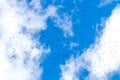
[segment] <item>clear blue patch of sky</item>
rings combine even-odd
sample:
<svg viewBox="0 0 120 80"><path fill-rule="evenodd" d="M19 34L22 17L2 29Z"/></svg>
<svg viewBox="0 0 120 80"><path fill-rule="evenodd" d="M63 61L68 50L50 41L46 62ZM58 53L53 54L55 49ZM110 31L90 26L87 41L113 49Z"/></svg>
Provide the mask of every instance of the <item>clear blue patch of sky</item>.
<svg viewBox="0 0 120 80"><path fill-rule="evenodd" d="M120 74L119 70L117 71L113 71L115 72L110 73L107 75L109 80L120 80Z"/></svg>
<svg viewBox="0 0 120 80"><path fill-rule="evenodd" d="M79 76L79 80L85 80L88 75L89 75L89 71L85 69L81 69L77 76Z"/></svg>
<svg viewBox="0 0 120 80"><path fill-rule="evenodd" d="M31 2L33 0L26 0L27 3Z"/></svg>
<svg viewBox="0 0 120 80"><path fill-rule="evenodd" d="M58 28L54 26L53 25L50 19L49 18L47 22L50 27L49 27L44 31L43 31L41 35L42 35L41 38L41 42L49 46L51 50L51 54L50 52L49 54L42 64L44 72L43 73L43 80L50 80L55 79L53 80L58 80L59 76L59 73L57 72L60 72L59 65L60 64L64 61L67 59L65 59L68 53L67 54L67 50L62 46L64 45L63 42L64 42L63 31L62 31Z"/></svg>
<svg viewBox="0 0 120 80"><path fill-rule="evenodd" d="M60 16L64 16L62 15L65 14L69 16L71 16L73 24L74 37L65 37L63 36L64 32L60 29L58 27L53 21L54 18L48 18L47 23L47 29L37 34L41 36L40 38L40 42L45 45L49 47L50 47L51 51L46 57L41 65L43 68L42 80L59 80L59 79L61 75L59 74L61 74L59 65L64 64L65 64L66 60L68 60L71 56L72 55L76 56L77 54L81 55L85 48L86 50L90 45L94 43L96 35L96 24L98 24L100 23L100 19L103 17L107 18L111 14L111 10L114 8L117 3L113 3L109 5L99 8L97 7L100 1L98 0L83 0L83 2L76 0L76 3L74 3L74 0L55 0L55 2L52 1L54 0L41 0L41 3L43 8L47 8L50 5L55 5L57 6L62 5L63 7L57 11ZM83 74L79 76L81 77L80 79L84 80L84 78L90 73L83 69L80 73ZM76 42L80 45L72 49L69 49L70 46L68 45L72 42ZM64 44L67 44L67 46L64 46Z"/></svg>

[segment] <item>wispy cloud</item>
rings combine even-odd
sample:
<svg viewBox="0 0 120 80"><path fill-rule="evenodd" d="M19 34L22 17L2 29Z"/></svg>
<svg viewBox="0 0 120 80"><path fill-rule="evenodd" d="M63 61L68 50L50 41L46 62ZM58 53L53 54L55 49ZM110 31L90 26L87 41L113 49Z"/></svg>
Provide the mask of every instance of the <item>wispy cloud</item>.
<svg viewBox="0 0 120 80"><path fill-rule="evenodd" d="M101 1L98 6L98 7L102 7L112 3L113 2L117 2L119 0L101 0Z"/></svg>
<svg viewBox="0 0 120 80"><path fill-rule="evenodd" d="M53 21L56 21L54 22L58 24L56 25L60 27L59 28L63 30L64 34L65 37L72 36L70 37L74 36L73 27L73 25L71 17L65 14L62 14L62 18L60 14L59 16L58 14L54 17L57 18Z"/></svg>
<svg viewBox="0 0 120 80"><path fill-rule="evenodd" d="M70 45L70 49L74 49L72 48L79 46L79 44L75 42L71 42Z"/></svg>
<svg viewBox="0 0 120 80"><path fill-rule="evenodd" d="M87 76L85 80L109 80L109 76L108 74L113 72L117 70L119 68L120 64L120 48L119 50L120 46L120 38L119 36L120 32L120 28L119 24L120 26L119 20L120 22L120 5L118 5L112 12L112 13L108 19L106 21L104 26L106 27L103 30L103 34L102 34L100 38L100 36L96 38L96 43L92 45L91 46L91 47L86 50L82 55L74 59L71 59L67 61L65 65L60 65L62 66L61 69L62 73L61 80L75 80L72 78L77 76L75 74L79 72L81 68L82 69L83 68L89 71L89 75ZM65 77L68 77L69 75L69 79Z"/></svg>

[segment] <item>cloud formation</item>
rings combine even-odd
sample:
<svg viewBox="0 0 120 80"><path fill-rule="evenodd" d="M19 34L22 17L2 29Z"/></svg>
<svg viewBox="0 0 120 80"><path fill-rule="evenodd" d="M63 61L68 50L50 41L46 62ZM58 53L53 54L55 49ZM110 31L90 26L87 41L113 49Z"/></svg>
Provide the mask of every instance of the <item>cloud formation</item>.
<svg viewBox="0 0 120 80"><path fill-rule="evenodd" d="M112 2L116 2L120 0L101 0L100 5L99 3L98 7L102 7L112 3Z"/></svg>
<svg viewBox="0 0 120 80"><path fill-rule="evenodd" d="M3 80L39 80L41 77L42 72L42 68L40 67L41 59L43 58L41 58L44 53L46 53L50 52L49 46L48 48L47 48L39 42L34 36L36 33L46 29L48 27L49 27L46 22L49 17L53 17L55 22L58 26L58 28L62 29L64 33L64 36L71 36L73 35L72 28L72 22L68 15L63 16L63 18L60 17L60 15L58 15L57 10L58 9L56 6L50 5L45 9L43 9L41 4L40 1L41 0L29 0L31 1L25 0L14 0L16 1L10 0L0 0L0 65L1 63L0 70L0 79Z"/></svg>
<svg viewBox="0 0 120 80"><path fill-rule="evenodd" d="M72 27L73 24L72 23L71 17L64 14L63 13L63 17L61 17L58 15L56 15L56 20L55 21L61 30L62 29L64 32L64 37L70 36L73 37L74 35L74 33Z"/></svg>
<svg viewBox="0 0 120 80"><path fill-rule="evenodd" d="M38 31L40 31L45 29L46 27L46 21L47 17L52 16L54 13L54 11L46 12L42 17L39 11L43 10L41 8L41 6L39 0L32 0L29 4L23 0L18 1L8 0L0 0L0 79L3 80L39 80L41 76L42 70L40 67L41 57L44 54L42 53L47 53L51 50L48 48L49 49L45 49L43 45L36 39L32 36ZM54 7L49 7L49 9L53 8ZM30 5L32 8L29 9Z"/></svg>
<svg viewBox="0 0 120 80"><path fill-rule="evenodd" d="M115 9L112 12L110 16L106 21L104 26L106 27L103 30L103 34L101 36L97 37L96 36L96 40L95 44L91 45L91 47L86 50L82 55L77 57L78 58L68 60L65 65L61 65L61 71L62 71L60 80L79 80L78 76L76 77L76 74L78 74L80 70L84 68L85 69L89 71L89 75L84 79L87 80L109 80L109 76L108 75L113 72L120 68L120 63L120 36L119 38L120 30L120 22L119 24L120 18L120 5L117 5ZM74 79L75 76L76 78Z"/></svg>

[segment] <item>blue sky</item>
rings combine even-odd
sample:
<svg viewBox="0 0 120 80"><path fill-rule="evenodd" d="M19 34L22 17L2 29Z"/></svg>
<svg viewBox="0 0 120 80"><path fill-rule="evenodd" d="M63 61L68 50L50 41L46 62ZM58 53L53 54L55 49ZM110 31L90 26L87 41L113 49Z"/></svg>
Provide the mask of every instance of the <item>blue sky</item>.
<svg viewBox="0 0 120 80"><path fill-rule="evenodd" d="M13 1L1 0L0 3L0 34L0 63L3 64L0 68L0 75L2 75L1 80L120 80L120 73L119 71L120 67L120 59L119 55L120 41L119 35L120 31L119 29L120 11L119 0L19 0ZM13 75L16 74L16 76Z"/></svg>
<svg viewBox="0 0 120 80"><path fill-rule="evenodd" d="M43 80L59 80L60 76L60 70L59 65L61 64L65 64L65 61L70 58L71 55L76 56L76 55L80 55L83 53L84 49L88 48L91 44L94 44L95 38L98 34L96 36L96 29L98 29L98 31L101 31L103 27L102 26L98 26L98 28L96 28L96 25L100 23L102 18L106 18L110 15L112 10L116 5L117 3L114 2L111 4L98 8L98 4L101 2L98 0L90 0L92 1L84 0L85 1L74 0L68 1L70 0L63 0L63 2L61 1L56 1L53 3L51 2L53 1L46 1L46 4L44 0L42 5L46 8L46 6L48 6L52 4L56 5L57 6L61 5L64 7L58 11L60 16L61 16L64 14L66 14L72 18L73 28L74 36L72 37L64 37L63 35L63 31L58 29L55 24L54 24L52 19L48 19L48 28L44 31L42 32L42 36L45 36L40 38L42 38L41 41L43 44L51 46L50 47L51 51L50 56L49 54L45 60L42 65L43 67L44 72L43 73ZM80 80L84 80L84 76L85 78L87 73L88 75L88 72L83 70L80 73L79 78ZM79 45L70 49L70 43L73 42L74 42L78 44ZM74 10L73 11L73 12L70 11ZM66 46L63 45L66 44ZM49 40L49 44L48 42Z"/></svg>

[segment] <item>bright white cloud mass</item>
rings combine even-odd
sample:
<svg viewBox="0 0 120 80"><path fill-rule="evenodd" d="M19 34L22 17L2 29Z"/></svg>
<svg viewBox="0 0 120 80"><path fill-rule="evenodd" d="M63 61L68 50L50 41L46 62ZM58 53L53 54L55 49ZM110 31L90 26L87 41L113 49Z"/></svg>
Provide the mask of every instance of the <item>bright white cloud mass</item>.
<svg viewBox="0 0 120 80"><path fill-rule="evenodd" d="M34 39L33 35L38 31L40 31L46 29L46 19L51 16L55 17L55 15L60 22L56 21L58 24L62 24L62 22L63 22L57 14L56 12L57 8L51 5L47 9L43 10L40 3L40 0L31 0L31 2L27 3L26 0L0 0L0 80L39 80L40 76L41 78L42 68L41 69L39 65L40 64L40 60L43 53L47 53L51 50L49 48L47 49L42 45L40 43L37 39ZM69 27L67 24L72 24L67 22L66 20L65 25L67 25ZM62 25L61 29L64 29L65 26L63 26ZM44 14L41 13L45 12L44 13ZM68 30L66 29L65 29L66 31ZM71 27L71 25L69 26ZM64 25L64 22L63 24Z"/></svg>
<svg viewBox="0 0 120 80"><path fill-rule="evenodd" d="M73 25L71 17L66 14L62 14L61 13L62 17L57 13L60 7L49 5L47 8L43 9L40 0L31 0L30 2L26 2L26 0L0 0L0 80L41 80L42 68L40 65L42 60L41 60L42 55L43 55L50 52L50 49L48 45L46 49L46 46L41 44L39 40L34 37L36 33L46 29L50 25L47 25L47 20L49 17L53 17L53 21L59 28L63 30L63 36L65 37L70 36L74 36L73 27ZM120 5L117 5L115 9L112 12L110 16L105 22L103 31L102 29L102 34L96 36L96 39L95 44L91 45L82 55L76 57L76 58L72 56L66 63L65 65L60 65L61 73L62 71L60 80L79 80L79 72L83 69L87 70L89 73L85 80L109 80L108 74L113 72L119 69L120 67L120 37L118 36L120 33ZM104 6L114 1L112 0L105 0L107 1L100 4ZM80 45L74 42L70 44L70 49Z"/></svg>
<svg viewBox="0 0 120 80"><path fill-rule="evenodd" d="M38 30L41 30L45 28L45 23L43 17L39 16L37 12L34 11L34 9L39 8L41 7L36 4L39 4L38 1L34 0L29 4L34 6L32 10L28 9L26 2L22 1L22 2L13 1L9 0L0 0L0 79L3 80L37 80L40 78L40 74L42 73L41 67L40 69L39 66L40 62L39 61L42 54L43 53L47 51L45 50L49 51L49 49L44 49L44 46L41 45L40 44L37 40L33 39L32 34ZM39 47L36 45L40 45L40 46Z"/></svg>
<svg viewBox="0 0 120 80"><path fill-rule="evenodd" d="M109 76L108 78L109 73L111 73L119 69L120 67L120 36L119 38L120 30L120 5L117 5L117 6L112 12L110 16L106 21L104 26L106 27L104 28L101 36L97 37L96 36L96 40L95 44L91 45L91 47L86 50L82 55L74 59L74 58L69 59L71 60L66 61L66 64L60 66L62 72L60 80L79 80L77 73L83 69L83 68L89 71L89 75L87 76L85 80L109 80Z"/></svg>

